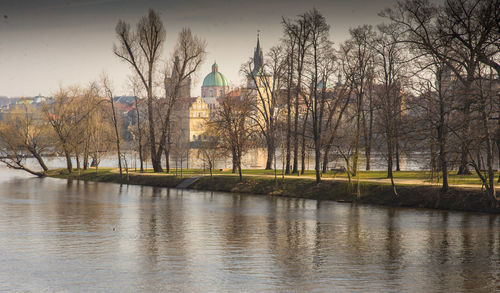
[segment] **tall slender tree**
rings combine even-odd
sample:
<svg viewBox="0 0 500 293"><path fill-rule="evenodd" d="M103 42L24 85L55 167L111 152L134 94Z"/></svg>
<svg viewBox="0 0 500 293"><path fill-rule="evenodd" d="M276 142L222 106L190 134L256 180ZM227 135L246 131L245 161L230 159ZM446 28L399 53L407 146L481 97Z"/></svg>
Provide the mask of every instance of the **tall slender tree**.
<svg viewBox="0 0 500 293"><path fill-rule="evenodd" d="M147 110L149 125L149 134L151 159L154 172L162 172L161 159L161 152L158 154L157 140L156 139L154 105L155 96L154 92L156 74L162 54L161 53L165 41L166 33L163 24L158 13L151 9L147 16L142 17L137 24L135 31L132 31L129 24L121 20L118 23L116 27L116 34L118 41L118 45L115 44L113 50L115 55L130 65L135 73L139 78L143 85L147 96Z"/></svg>

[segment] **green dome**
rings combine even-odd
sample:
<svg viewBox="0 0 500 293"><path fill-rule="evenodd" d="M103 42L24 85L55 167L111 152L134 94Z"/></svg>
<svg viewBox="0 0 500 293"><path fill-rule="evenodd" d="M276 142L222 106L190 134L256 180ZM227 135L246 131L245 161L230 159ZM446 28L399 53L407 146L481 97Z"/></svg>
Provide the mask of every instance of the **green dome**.
<svg viewBox="0 0 500 293"><path fill-rule="evenodd" d="M228 84L227 80L223 74L219 72L218 71L218 66L215 62L212 66L212 72L210 73L204 78L202 87L224 87L228 86Z"/></svg>

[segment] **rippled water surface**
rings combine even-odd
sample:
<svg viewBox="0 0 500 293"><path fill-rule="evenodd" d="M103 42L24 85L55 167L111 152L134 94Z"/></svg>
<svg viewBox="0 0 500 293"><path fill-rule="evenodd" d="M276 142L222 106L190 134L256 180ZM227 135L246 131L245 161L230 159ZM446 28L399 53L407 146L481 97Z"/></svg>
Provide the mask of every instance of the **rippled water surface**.
<svg viewBox="0 0 500 293"><path fill-rule="evenodd" d="M500 292L500 218L494 215L364 206L307 200L208 192L172 190L146 187L34 178L5 169L0 170L0 291L67 292L131 291L210 292L337 292L351 291L372 292Z"/></svg>

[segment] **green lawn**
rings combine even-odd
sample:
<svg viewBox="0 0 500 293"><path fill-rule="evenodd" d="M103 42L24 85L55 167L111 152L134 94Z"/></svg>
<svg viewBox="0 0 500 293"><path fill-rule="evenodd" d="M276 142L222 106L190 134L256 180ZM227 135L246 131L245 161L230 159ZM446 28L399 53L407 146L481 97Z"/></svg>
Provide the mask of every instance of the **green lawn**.
<svg viewBox="0 0 500 293"><path fill-rule="evenodd" d="M440 173L438 178L438 173L431 174L431 171L396 171L393 173L395 179L414 179L423 180L427 182L434 182L439 183L442 179ZM457 175L455 171L449 173L449 184L476 184L480 185L481 181L475 173L468 175ZM387 179L387 171L359 171L359 177L361 180L366 179ZM252 169L244 169L242 171L243 175L264 175L271 176L275 174L274 170ZM193 175L198 175L202 174L209 175L209 171L201 169L183 169L183 176L189 177ZM347 173L329 171L325 174L321 174L323 178L348 178ZM213 171L213 174L218 175L223 174L228 175L232 174L231 170L226 169L222 170L218 169ZM306 170L305 174L301 174L300 177L309 177L313 178L315 174L314 170ZM277 170L276 174L280 177L282 175L281 170ZM144 173L153 173L152 169L147 169ZM170 174L175 174L175 168L172 168ZM177 173L180 177L180 168L178 168ZM288 176L297 176L295 173ZM129 170L129 172L134 173L134 170Z"/></svg>

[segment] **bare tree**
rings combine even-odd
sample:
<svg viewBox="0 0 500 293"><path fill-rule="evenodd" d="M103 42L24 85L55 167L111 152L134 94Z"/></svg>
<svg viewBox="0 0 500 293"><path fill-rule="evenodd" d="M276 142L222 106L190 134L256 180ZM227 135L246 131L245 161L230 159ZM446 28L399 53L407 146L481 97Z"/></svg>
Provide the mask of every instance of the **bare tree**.
<svg viewBox="0 0 500 293"><path fill-rule="evenodd" d="M419 94L416 101L408 100L409 107L418 112L424 111L425 115L414 115L417 116L423 116L416 122L424 127L430 127L429 134L431 139L435 138L438 149L439 168L442 176L442 182L441 193L448 193L449 185L448 181L449 161L449 155L450 149L448 141L452 126L449 121L454 107L454 101L453 86L448 81L448 77L450 72L446 65L440 62L435 58L430 56L419 58L415 64L417 79L413 86L414 90ZM435 158L431 157L431 166L434 159ZM420 131L425 135L425 129ZM434 144L431 140L431 150Z"/></svg>
<svg viewBox="0 0 500 293"><path fill-rule="evenodd" d="M173 140L172 147L172 154L174 158L175 162L176 172L177 177L177 165L180 161L180 176L183 177L184 162L188 160L189 156L190 144L188 135L185 134L187 130L181 127L175 127L175 129L172 133L175 139Z"/></svg>
<svg viewBox="0 0 500 293"><path fill-rule="evenodd" d="M329 26L326 22L326 19L315 9L306 13L306 21L308 21L311 30L310 34L311 50L310 85L310 94L305 99L311 112L312 133L314 146L315 158L315 163L316 183L321 183L321 155L325 113L327 98L325 91L328 78L333 72L333 61L335 57L329 38ZM321 81L326 85L322 89L318 89L318 85Z"/></svg>
<svg viewBox="0 0 500 293"><path fill-rule="evenodd" d="M366 165L365 169L367 171L371 170L371 153L373 144L374 136L374 131L375 111L376 109L374 99L375 99L374 84L375 75L373 66L369 66L368 71L366 89L365 91L366 95L364 100L362 112L362 123L364 143Z"/></svg>
<svg viewBox="0 0 500 293"><path fill-rule="evenodd" d="M255 138L255 130L251 123L252 119L251 118L254 106L251 103L251 99L248 95L244 95L237 97L227 95L222 98L222 102L215 115L213 122L221 138L224 143L224 147L233 154L233 166L235 166L238 171L240 181L242 181L242 160L243 156L252 145L252 138Z"/></svg>
<svg viewBox="0 0 500 293"><path fill-rule="evenodd" d="M486 168L487 166L486 176L483 174L478 161L474 160L472 156L470 162L476 173L481 180L490 200L492 207L496 207L498 204L498 199L496 195L494 173L493 167L494 151L493 129L496 125L490 121L493 113L498 113L498 106L495 104L498 99L498 85L496 85L493 78L493 74L490 71L489 77L485 76L488 72L488 70L480 70L484 68L480 68L478 72L478 79L474 82L475 104L478 110L481 124L481 126L478 130L482 132L482 136L479 139L483 141L486 146Z"/></svg>
<svg viewBox="0 0 500 293"><path fill-rule="evenodd" d="M471 126L472 105L474 102L472 88L480 62L485 62L489 53L485 53L491 48L492 35L495 25L495 8L499 6L496 0L446 0L444 7L437 7L426 0L407 0L399 3L394 7L386 9L381 15L390 19L400 27L405 36L402 41L419 50L424 54L430 54L449 67L461 87L461 97L463 121L462 128L457 133L461 139L461 160L458 174L468 174L469 153Z"/></svg>
<svg viewBox="0 0 500 293"><path fill-rule="evenodd" d="M199 141L198 152L198 156L202 161L208 165L209 170L211 178L213 175L213 171L215 168L217 162L220 158L226 154L224 148L222 147L221 136L218 132L213 126L209 126L209 130L205 133L206 139Z"/></svg>
<svg viewBox="0 0 500 293"><path fill-rule="evenodd" d="M352 87L346 84L343 85L339 84L333 89L329 89L327 93L325 87L323 94L328 96L327 103L327 118L325 122L325 135L323 145L323 156L322 173L326 173L330 157L330 150L334 147L336 138L338 140L338 131L344 121L346 112L351 101ZM326 87L326 83L322 85Z"/></svg>
<svg viewBox="0 0 500 293"><path fill-rule="evenodd" d="M294 125L293 129L294 139L293 152L294 156L293 161L293 173L299 174L298 162L299 154L299 116L308 117L308 108L305 114L300 110L300 105L303 104L304 95L303 86L303 75L306 64L306 59L310 51L311 44L310 40L311 30L310 24L306 19L306 13L298 15L297 19L293 20L283 18L282 21L284 32L284 34L296 42L297 49L295 57L296 59L296 76L297 76L294 93L295 94ZM302 147L302 152L301 157L304 158L305 150L304 146L305 142L304 136L301 137L303 142ZM304 170L304 160L302 160L302 173Z"/></svg>
<svg viewBox="0 0 500 293"><path fill-rule="evenodd" d="M46 118L56 135L59 146L66 159L67 170L71 174L73 166L71 159L73 153L78 159L77 149L85 137L83 127L88 118L89 113L94 109L90 107L83 100L82 90L77 87L72 87L68 89L61 88L59 92L53 97L53 103L43 105L42 110Z"/></svg>
<svg viewBox="0 0 500 293"><path fill-rule="evenodd" d="M295 88L294 83L295 70L296 46L297 41L295 35L286 33L283 41L285 50L285 62L286 80L285 78L286 86L286 139L286 155L284 164L285 166L284 174L290 174L291 168L290 164L291 158L291 150L292 128L291 122L292 114L292 107L293 99L292 101L293 92Z"/></svg>
<svg viewBox="0 0 500 293"><path fill-rule="evenodd" d="M189 28L184 28L179 34L174 53L174 57L172 74L168 77L168 71L164 70L164 79L165 99L160 103L158 115L161 120L161 129L159 143L156 153L159 158L164 152L167 163L167 172L169 172L169 154L171 142L171 127L172 113L183 92L189 92L190 83L188 81L197 71L204 60L206 53L206 42L193 34Z"/></svg>
<svg viewBox="0 0 500 293"><path fill-rule="evenodd" d="M161 52L165 39L165 30L157 12L150 10L147 16L142 17L138 23L135 31L131 31L129 24L121 20L118 23L116 27L116 34L119 44L114 46L113 50L115 55L130 65L141 81L146 91L149 127L149 134L151 158L154 172L162 172L161 161L161 152L158 152L155 128L155 118L153 106L155 97L154 96L155 75L161 56Z"/></svg>
<svg viewBox="0 0 500 293"><path fill-rule="evenodd" d="M89 141L91 141L89 148L90 155L92 159L92 165L97 173L99 164L104 156L114 149L113 145L116 145L116 134L114 126L114 119L112 114L112 110L109 104L105 103L107 100L103 99L99 101L99 106L95 108L89 116L91 119L85 124Z"/></svg>
<svg viewBox="0 0 500 293"><path fill-rule="evenodd" d="M346 41L341 47L342 55L344 56L342 66L344 75L350 79L345 81L352 87L353 93L356 99L356 120L355 139L353 163L353 175L357 175L362 126L363 108L367 87L372 81L371 67L373 60L373 53L372 46L374 35L372 26L364 25L350 30L351 38Z"/></svg>
<svg viewBox="0 0 500 293"><path fill-rule="evenodd" d="M104 93L111 105L112 114L111 117L115 133L115 140L117 149L118 163L120 175L121 178L122 176L122 168L121 157L120 140L120 136L118 122L115 108L114 97L112 88L111 83L108 76L104 74L103 74L101 78L102 87L104 91Z"/></svg>
<svg viewBox="0 0 500 293"><path fill-rule="evenodd" d="M378 26L378 34L371 45L374 51L376 68L379 73L379 79L382 86L377 100L380 111L380 116L379 123L386 141L387 155L387 177L391 179L392 186L394 195L397 195L393 173L393 163L394 157L398 158L397 152L398 148L399 126L403 109L403 98L404 68L406 64L404 57L406 53L399 40L399 33L395 25Z"/></svg>
<svg viewBox="0 0 500 293"><path fill-rule="evenodd" d="M252 95L256 95L256 101L253 103L255 115L251 116L260 130L261 135L264 137L267 148L266 170L272 169L272 163L276 145L276 141L277 121L281 111L280 98L285 70L285 58L282 46L276 46L271 48L263 65L259 68L255 68L251 65L255 63L250 59L243 67L243 71L245 75L250 77L256 86L252 91Z"/></svg>
<svg viewBox="0 0 500 293"><path fill-rule="evenodd" d="M143 154L144 156L143 149L144 149L143 142L143 130L141 110L142 108L142 101L139 97L141 92L139 83L137 78L132 77L130 80L130 86L132 87L135 103L136 124L136 128L131 130L134 138L137 137L137 150L139 155L140 167L140 173L144 173L144 167L143 165L144 161Z"/></svg>
<svg viewBox="0 0 500 293"><path fill-rule="evenodd" d="M22 170L43 178L48 170L43 158L43 154L51 145L50 130L41 112L29 105L18 105L15 110L11 110L0 124L0 160L10 168ZM34 170L26 164L25 159L31 156L35 158L42 170L40 171Z"/></svg>

